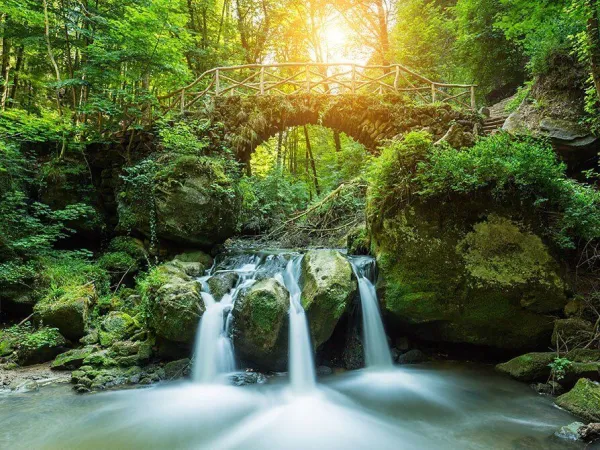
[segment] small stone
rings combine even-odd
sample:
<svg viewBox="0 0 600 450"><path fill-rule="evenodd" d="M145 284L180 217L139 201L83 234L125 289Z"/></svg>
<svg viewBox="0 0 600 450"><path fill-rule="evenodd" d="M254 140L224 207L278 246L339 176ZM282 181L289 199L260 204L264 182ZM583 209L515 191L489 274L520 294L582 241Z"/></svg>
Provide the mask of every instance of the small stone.
<svg viewBox="0 0 600 450"><path fill-rule="evenodd" d="M574 422L562 427L555 433L555 437L556 436L562 439L570 440L575 441L579 439L579 435L578 430L585 425L581 422Z"/></svg>
<svg viewBox="0 0 600 450"><path fill-rule="evenodd" d="M579 435L582 440L586 442L593 442L600 439L600 423L591 423L578 429Z"/></svg>
<svg viewBox="0 0 600 450"><path fill-rule="evenodd" d="M333 374L333 370L330 367L326 366L318 366L316 371L318 376L327 376Z"/></svg>

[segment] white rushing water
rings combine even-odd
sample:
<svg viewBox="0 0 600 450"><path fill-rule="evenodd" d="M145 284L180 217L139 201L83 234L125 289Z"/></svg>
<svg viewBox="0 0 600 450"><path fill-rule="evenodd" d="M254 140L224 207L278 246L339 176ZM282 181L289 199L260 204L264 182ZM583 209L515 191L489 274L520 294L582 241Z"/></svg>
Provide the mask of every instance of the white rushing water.
<svg viewBox="0 0 600 450"><path fill-rule="evenodd" d="M301 302L301 290L299 284L301 269L302 255L291 259L286 266L284 273L277 276L283 283L286 287L290 295L290 302L289 319L290 323L289 340L289 374L292 388L294 392L302 394L312 392L316 385L315 367L309 329L305 312Z"/></svg>
<svg viewBox="0 0 600 450"><path fill-rule="evenodd" d="M198 279L203 289L201 295L206 309L199 324L194 350L194 361L192 369L192 378L194 382L205 384L226 382L225 375L236 370L234 350L229 331L229 325L231 321L231 313L236 298L240 291L248 287L255 282L254 278L256 274L257 264L248 262L243 260L230 271L238 274L239 278L235 287L218 302L214 299L207 281L212 274Z"/></svg>
<svg viewBox="0 0 600 450"><path fill-rule="evenodd" d="M369 277L369 270L374 262L371 258L365 257L355 257L350 259L357 278L362 312L363 334L363 343L365 355L365 360L367 368L383 369L389 369L393 367L393 363L379 308L377 295L375 286Z"/></svg>

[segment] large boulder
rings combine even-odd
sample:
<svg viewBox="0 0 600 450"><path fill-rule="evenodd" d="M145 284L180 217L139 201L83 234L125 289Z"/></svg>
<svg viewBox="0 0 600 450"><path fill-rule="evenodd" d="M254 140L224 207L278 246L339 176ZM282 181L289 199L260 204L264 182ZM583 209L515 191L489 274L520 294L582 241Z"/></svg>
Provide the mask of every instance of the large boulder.
<svg viewBox="0 0 600 450"><path fill-rule="evenodd" d="M201 286L199 282L187 275L183 268L171 263L167 263L154 270L150 275L151 281L146 283L143 288L143 295L148 298L149 313L149 323L157 336L173 342L186 343L191 344L194 339L199 321L205 310L205 306L200 294Z"/></svg>
<svg viewBox="0 0 600 450"><path fill-rule="evenodd" d="M556 320L551 340L552 346L554 348L572 348L590 342L594 336L594 325L584 319L573 317L572 318Z"/></svg>
<svg viewBox="0 0 600 450"><path fill-rule="evenodd" d="M234 272L221 272L223 273L218 273L208 279L207 283L210 289L210 291L216 301L220 301L225 294L229 293L231 289L235 287L239 279L239 275Z"/></svg>
<svg viewBox="0 0 600 450"><path fill-rule="evenodd" d="M353 277L353 272L350 264L338 251L330 250L313 250L306 253L302 261L302 273L301 277L302 295L302 303L307 314L314 346L318 347L327 341L331 336L340 318L346 311L357 290L357 284Z"/></svg>
<svg viewBox="0 0 600 450"><path fill-rule="evenodd" d="M96 292L93 284L70 288L64 293L58 297L50 296L40 301L34 308L35 313L43 324L58 328L61 334L69 339L76 340L84 336L86 329L89 310L90 306L96 301Z"/></svg>
<svg viewBox="0 0 600 450"><path fill-rule="evenodd" d="M131 336L136 330L140 328L140 324L128 314L120 311L112 311L102 320L99 331L99 341L102 346L107 347L118 341L123 340Z"/></svg>
<svg viewBox="0 0 600 450"><path fill-rule="evenodd" d="M157 335L174 342L192 342L196 333L197 327L201 317L205 310L205 306L200 295L201 288L199 283L195 281L189 281L183 282L175 278L163 286L157 291L156 297L152 300L150 322Z"/></svg>
<svg viewBox="0 0 600 450"><path fill-rule="evenodd" d="M153 173L155 187L153 197L146 186L133 183L125 183L123 190L118 197L119 229L123 230L136 229L148 236L154 235L159 238L183 244L204 247L210 247L223 242L236 233L240 208L240 197L236 179L236 172L223 160L190 156L162 162L164 168L158 173Z"/></svg>
<svg viewBox="0 0 600 450"><path fill-rule="evenodd" d="M261 370L284 370L286 366L288 347L288 329L289 293L277 280L270 278L259 281L240 294L235 303L233 311L233 340L237 356L254 368Z"/></svg>
<svg viewBox="0 0 600 450"><path fill-rule="evenodd" d="M559 266L542 240L525 225L511 219L511 214L515 214L515 206L495 204L484 196L466 199L458 198L453 201L432 200L407 206L372 226L372 235L380 270L379 289L383 297L383 310L398 327L425 340L471 344L506 349L534 350L548 345L553 328L553 320L549 314L561 311L566 303L565 285L561 278Z"/></svg>
<svg viewBox="0 0 600 450"><path fill-rule="evenodd" d="M562 395L556 399L556 404L561 407L582 418L589 422L600 422L600 385L597 383L585 378L581 378L577 383L570 391Z"/></svg>

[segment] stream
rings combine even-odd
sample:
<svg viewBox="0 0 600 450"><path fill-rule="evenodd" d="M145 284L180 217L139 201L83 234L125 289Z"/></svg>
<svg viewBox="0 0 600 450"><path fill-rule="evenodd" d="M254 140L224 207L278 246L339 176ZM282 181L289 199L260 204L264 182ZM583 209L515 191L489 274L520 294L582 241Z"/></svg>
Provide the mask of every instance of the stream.
<svg viewBox="0 0 600 450"><path fill-rule="evenodd" d="M152 387L84 395L76 395L68 385L57 385L26 393L11 393L0 396L0 448L61 450L68 449L229 449L260 450L281 449L314 450L459 449L544 449L585 448L582 444L558 439L552 435L557 429L574 421L574 417L554 406L551 398L538 395L526 385L496 374L491 366L450 362L405 366L393 366L374 285L374 260L364 257L349 257L358 282L363 323L366 368L317 378L307 318L301 303L301 254L294 253L236 255L222 260L200 279L206 311L199 323L191 381L163 383ZM236 370L235 349L230 338L231 311L240 292L264 277L275 278L290 293L289 373L269 377L266 384L235 387L227 384L227 376ZM239 281L218 303L211 294L206 280L217 271L237 273Z"/></svg>

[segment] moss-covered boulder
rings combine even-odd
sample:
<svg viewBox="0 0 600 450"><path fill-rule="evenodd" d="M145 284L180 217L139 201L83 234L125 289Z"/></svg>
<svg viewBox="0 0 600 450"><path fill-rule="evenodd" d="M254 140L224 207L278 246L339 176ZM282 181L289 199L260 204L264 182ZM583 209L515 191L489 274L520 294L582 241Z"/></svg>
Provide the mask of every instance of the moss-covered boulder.
<svg viewBox="0 0 600 450"><path fill-rule="evenodd" d="M36 364L52 360L57 355L65 351L67 342L56 328L42 327L34 330L29 324L24 326L14 326L0 331L0 355L9 361L24 366Z"/></svg>
<svg viewBox="0 0 600 450"><path fill-rule="evenodd" d="M499 364L495 367L500 372L505 373L518 380L527 382L540 381L547 381L551 370L549 365L555 360L557 354L550 352L540 352L538 353L528 353L512 359L505 363Z"/></svg>
<svg viewBox="0 0 600 450"><path fill-rule="evenodd" d="M136 229L150 237L154 234L159 238L184 244L205 247L210 247L223 242L237 231L241 199L237 183L237 172L231 163L221 159L189 156L175 156L160 162L160 168L156 170L157 166L150 164L137 166L140 171L148 170L147 177L152 178L155 187L152 191L145 183L126 182L118 196L119 229L125 230Z"/></svg>
<svg viewBox="0 0 600 450"><path fill-rule="evenodd" d="M288 326L289 292L276 280L271 278L260 281L241 293L237 299L233 311L233 340L237 356L252 367L261 370L284 370L286 365L288 346Z"/></svg>
<svg viewBox="0 0 600 450"><path fill-rule="evenodd" d="M123 340L131 336L134 332L140 328L140 324L128 314L118 311L111 311L101 322L99 330L99 342L103 347L107 347L118 341Z"/></svg>
<svg viewBox="0 0 600 450"><path fill-rule="evenodd" d="M212 265L213 261L211 257L202 251L190 251L177 255L171 263L180 268L189 276L194 277L199 277L205 274L205 273Z"/></svg>
<svg viewBox="0 0 600 450"><path fill-rule="evenodd" d="M341 316L346 312L351 301L357 290L357 284L353 277L352 265L338 252L333 250L313 250L306 253L302 261L301 285L302 289L302 303L307 314L314 346L318 347L327 341L331 336Z"/></svg>
<svg viewBox="0 0 600 450"><path fill-rule="evenodd" d="M149 312L149 324L158 336L173 342L192 343L201 317L205 310L205 306L200 294L201 290L200 284L188 276L182 269L170 264L165 264L151 273L149 282L142 288L147 299L147 305Z"/></svg>
<svg viewBox="0 0 600 450"><path fill-rule="evenodd" d="M594 325L589 322L581 318L573 317L566 319L560 319L555 321L554 328L551 340L553 348L572 348L576 346L590 342L593 338Z"/></svg>
<svg viewBox="0 0 600 450"><path fill-rule="evenodd" d="M59 354L51 364L51 370L74 370L78 368L82 365L84 360L93 353L99 349L96 347L91 346L87 346L79 349L73 349L68 351L64 353Z"/></svg>
<svg viewBox="0 0 600 450"><path fill-rule="evenodd" d="M472 344L507 349L533 350L548 345L553 328L553 321L549 315L562 309L566 302L565 288L558 265L540 238L510 216L514 211L513 207L495 204L483 199L472 198L467 201L444 202L432 201L410 205L378 223L372 224L372 234L380 270L379 288L383 295L384 310L399 327L425 340Z"/></svg>
<svg viewBox="0 0 600 450"><path fill-rule="evenodd" d="M600 422L600 384L585 378L581 378L577 383L569 392L560 396L556 400L556 404L561 407L589 422Z"/></svg>
<svg viewBox="0 0 600 450"><path fill-rule="evenodd" d="M81 286L71 287L63 292L59 292L58 295L51 295L41 300L34 308L35 313L43 324L58 328L62 335L69 339L76 340L84 336L87 324L89 308L96 300L96 293L93 283Z"/></svg>
<svg viewBox="0 0 600 450"><path fill-rule="evenodd" d="M207 283L210 289L211 294L212 294L216 301L220 301L225 294L229 293L231 289L235 287L239 279L239 274L232 272L225 272L221 273L218 273L208 279Z"/></svg>

